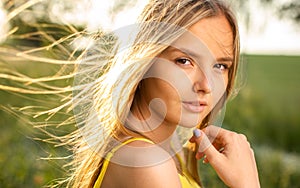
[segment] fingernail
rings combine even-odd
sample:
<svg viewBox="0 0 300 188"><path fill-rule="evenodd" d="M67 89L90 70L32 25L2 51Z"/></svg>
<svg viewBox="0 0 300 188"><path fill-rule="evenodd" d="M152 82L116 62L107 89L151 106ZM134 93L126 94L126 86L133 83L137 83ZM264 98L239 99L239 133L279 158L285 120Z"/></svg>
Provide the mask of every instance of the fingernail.
<svg viewBox="0 0 300 188"><path fill-rule="evenodd" d="M194 129L193 131L194 137L195 135L198 139L201 135L201 131L198 129Z"/></svg>

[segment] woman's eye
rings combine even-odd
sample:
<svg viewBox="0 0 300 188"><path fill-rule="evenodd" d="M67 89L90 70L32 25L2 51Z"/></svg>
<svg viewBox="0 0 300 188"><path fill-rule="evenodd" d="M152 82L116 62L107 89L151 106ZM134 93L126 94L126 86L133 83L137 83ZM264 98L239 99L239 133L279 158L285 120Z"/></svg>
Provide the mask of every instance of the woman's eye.
<svg viewBox="0 0 300 188"><path fill-rule="evenodd" d="M224 64L216 64L215 63L214 68L220 69L219 70L223 71L228 69L228 65Z"/></svg>
<svg viewBox="0 0 300 188"><path fill-rule="evenodd" d="M180 59L176 59L175 61L177 64L184 65L191 65L192 64L190 60L186 58L178 58Z"/></svg>

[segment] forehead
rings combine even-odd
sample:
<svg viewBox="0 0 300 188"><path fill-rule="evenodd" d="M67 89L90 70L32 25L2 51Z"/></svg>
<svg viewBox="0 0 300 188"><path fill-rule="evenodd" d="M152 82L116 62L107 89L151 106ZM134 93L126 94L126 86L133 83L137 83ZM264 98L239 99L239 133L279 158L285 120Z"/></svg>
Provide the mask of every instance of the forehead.
<svg viewBox="0 0 300 188"><path fill-rule="evenodd" d="M228 21L224 15L216 16L202 19L190 27L187 32L186 32L175 41L171 46L178 49L184 49L183 52L192 52L187 54L193 54L197 57L202 57L202 59L233 59L234 54L233 45L233 34L232 29Z"/></svg>
<svg viewBox="0 0 300 188"><path fill-rule="evenodd" d="M233 55L233 34L232 29L227 19L224 15L218 15L220 16L216 16L202 19L190 27L189 30L196 37L208 47L209 51L213 54L215 58L225 57L229 56L232 57Z"/></svg>

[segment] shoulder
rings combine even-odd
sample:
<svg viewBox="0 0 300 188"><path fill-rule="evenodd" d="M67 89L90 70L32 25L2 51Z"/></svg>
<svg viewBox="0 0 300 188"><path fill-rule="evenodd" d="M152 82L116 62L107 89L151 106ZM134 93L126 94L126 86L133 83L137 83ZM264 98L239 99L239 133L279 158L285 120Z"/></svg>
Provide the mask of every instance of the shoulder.
<svg viewBox="0 0 300 188"><path fill-rule="evenodd" d="M113 182L113 184L117 184L116 187L141 187L145 188L150 187L164 187L168 184L168 187L180 187L180 183L175 164L171 156L160 147L143 141L135 141L128 144L119 149L112 158L108 166L104 180L102 184L106 184L109 182ZM112 185L109 186L113 187Z"/></svg>

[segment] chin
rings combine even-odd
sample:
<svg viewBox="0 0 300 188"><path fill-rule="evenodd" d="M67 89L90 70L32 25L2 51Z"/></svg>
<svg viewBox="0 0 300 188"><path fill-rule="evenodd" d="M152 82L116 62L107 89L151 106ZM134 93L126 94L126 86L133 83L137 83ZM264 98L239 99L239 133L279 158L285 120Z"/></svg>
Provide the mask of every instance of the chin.
<svg viewBox="0 0 300 188"><path fill-rule="evenodd" d="M210 110L206 109L207 110L200 112L202 113L192 113L185 111L184 110L181 114L181 119L180 119L178 124L182 127L189 128L194 128L201 124L204 119L209 115Z"/></svg>
<svg viewBox="0 0 300 188"><path fill-rule="evenodd" d="M197 114L188 114L190 115L186 115L182 116L182 117L179 122L179 126L181 126L187 128L193 128L199 125L203 120L205 116L204 116Z"/></svg>

